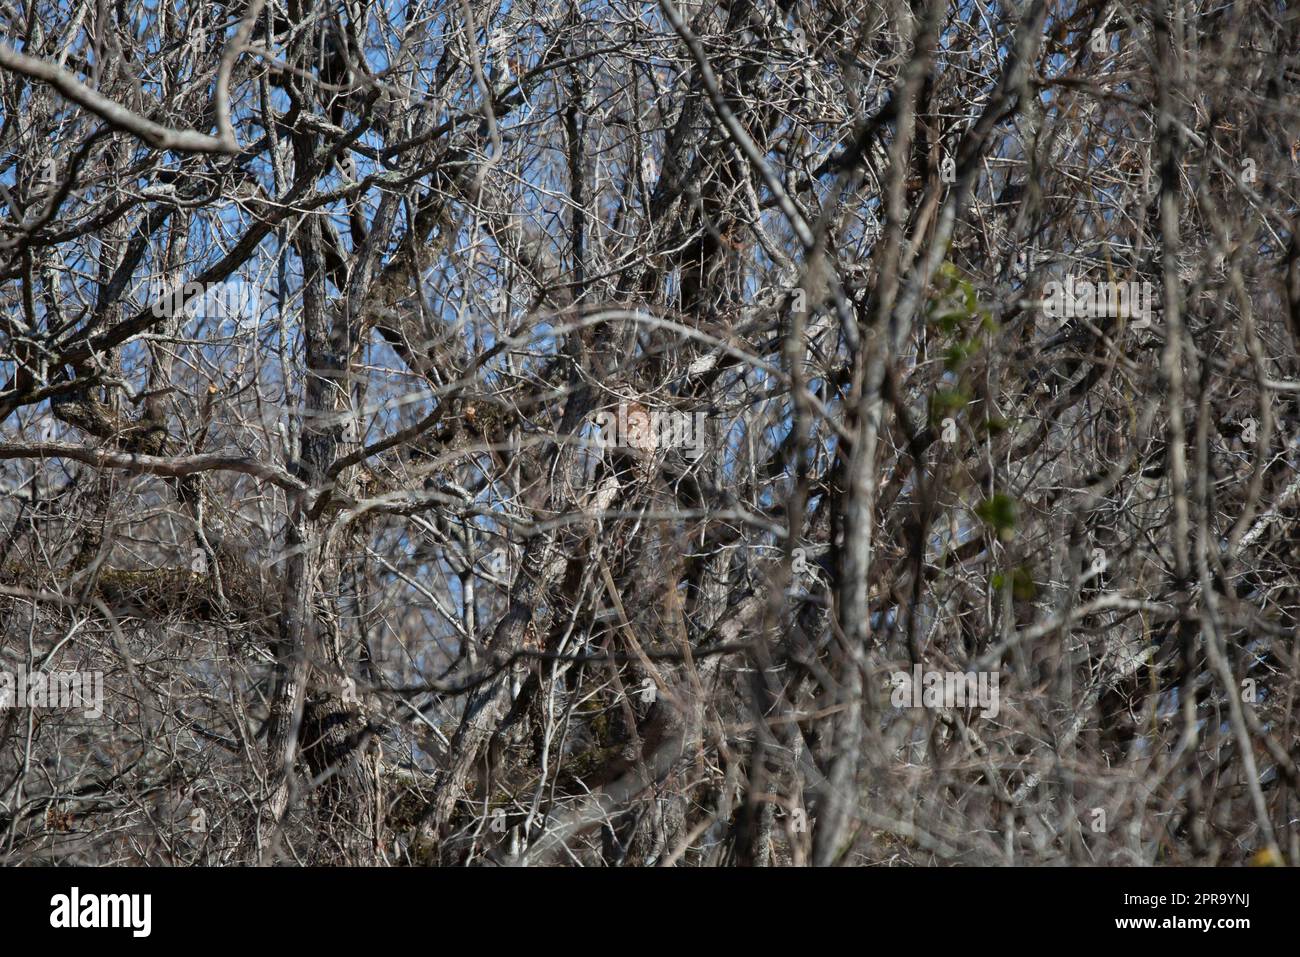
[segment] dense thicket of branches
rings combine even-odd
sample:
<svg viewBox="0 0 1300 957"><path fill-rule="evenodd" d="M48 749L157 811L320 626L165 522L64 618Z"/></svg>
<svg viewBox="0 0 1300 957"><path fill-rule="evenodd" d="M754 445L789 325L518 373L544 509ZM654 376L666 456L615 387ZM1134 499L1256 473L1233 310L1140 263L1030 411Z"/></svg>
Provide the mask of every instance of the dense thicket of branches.
<svg viewBox="0 0 1300 957"><path fill-rule="evenodd" d="M0 671L102 671L105 713L19 706L0 710L0 860L12 863L552 863L556 864L1217 863L1300 861L1300 649L1300 240L1296 239L1300 100L1300 15L1287 3L763 0L487 0L242 0L158 6L33 0L0 4ZM920 665L928 671L997 673L1001 707L896 707L890 675ZM1152 311L1059 318L1041 306L1045 285L1063 280L1152 284ZM705 415L703 454L646 441L598 443L597 417L629 410Z"/></svg>

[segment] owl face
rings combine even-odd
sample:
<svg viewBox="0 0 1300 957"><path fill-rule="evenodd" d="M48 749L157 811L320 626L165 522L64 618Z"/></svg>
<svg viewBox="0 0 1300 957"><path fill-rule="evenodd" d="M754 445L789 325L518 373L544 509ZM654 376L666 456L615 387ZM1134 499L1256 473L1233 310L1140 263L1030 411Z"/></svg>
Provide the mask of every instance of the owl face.
<svg viewBox="0 0 1300 957"><path fill-rule="evenodd" d="M627 404L626 413L626 426L625 439L629 447L645 452L652 452L657 449L658 441L653 419L649 411L639 403L633 402Z"/></svg>

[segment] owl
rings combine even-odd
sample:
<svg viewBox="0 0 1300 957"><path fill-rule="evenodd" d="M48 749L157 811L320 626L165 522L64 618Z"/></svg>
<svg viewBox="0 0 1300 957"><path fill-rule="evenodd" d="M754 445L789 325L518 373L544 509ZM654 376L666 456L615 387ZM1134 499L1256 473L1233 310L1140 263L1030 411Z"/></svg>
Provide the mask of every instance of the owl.
<svg viewBox="0 0 1300 957"><path fill-rule="evenodd" d="M624 419L625 429L624 440L629 447L643 453L652 454L658 449L658 437L656 433L654 418L646 407L640 403L634 401L626 404L624 411Z"/></svg>

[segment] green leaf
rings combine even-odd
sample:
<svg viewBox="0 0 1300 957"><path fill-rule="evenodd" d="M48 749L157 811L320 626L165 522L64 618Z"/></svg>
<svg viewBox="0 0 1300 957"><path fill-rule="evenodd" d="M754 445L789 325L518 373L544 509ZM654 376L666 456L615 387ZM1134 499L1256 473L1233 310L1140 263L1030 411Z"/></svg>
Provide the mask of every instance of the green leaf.
<svg viewBox="0 0 1300 957"><path fill-rule="evenodd" d="M978 504L975 510L976 515L987 524L993 527L1000 537L1006 540L1011 538L1017 521L1017 504L1014 498L998 493Z"/></svg>
<svg viewBox="0 0 1300 957"><path fill-rule="evenodd" d="M938 389L931 395L930 404L930 420L932 426L936 426L946 417L963 410L970 400L970 395L962 389Z"/></svg>
<svg viewBox="0 0 1300 957"><path fill-rule="evenodd" d="M966 362L969 357L970 353L966 344L962 343L957 343L948 347L944 352L944 361L945 369L949 371L956 371Z"/></svg>
<svg viewBox="0 0 1300 957"><path fill-rule="evenodd" d="M1015 599L1021 601L1031 601L1037 596L1037 585L1028 569L1022 565L1017 567L1012 571L1011 580L1012 595ZM990 583L995 591L1001 591L1007 586L1007 579L1005 575L999 572L991 576Z"/></svg>

